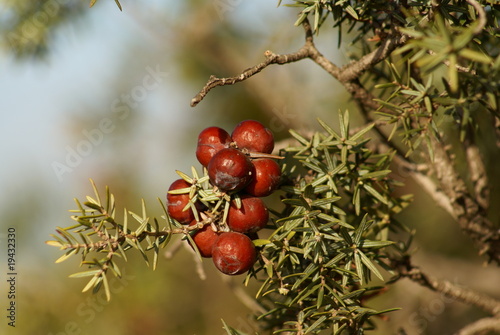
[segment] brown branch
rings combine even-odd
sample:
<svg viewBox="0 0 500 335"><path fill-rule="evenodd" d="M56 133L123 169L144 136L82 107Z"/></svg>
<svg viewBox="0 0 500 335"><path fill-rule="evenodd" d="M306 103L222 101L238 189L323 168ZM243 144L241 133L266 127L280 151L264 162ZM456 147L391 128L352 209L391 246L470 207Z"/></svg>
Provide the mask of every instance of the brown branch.
<svg viewBox="0 0 500 335"><path fill-rule="evenodd" d="M266 60L251 68L247 69L237 76L226 78L219 78L212 75L209 80L202 89L191 101L191 106L193 107L203 100L210 90L218 86L232 85L245 80L260 72L268 66L272 64L285 64L295 62L303 59L309 57L309 51L307 47L307 43L300 49L297 52L283 55L275 54L269 50L264 53Z"/></svg>
<svg viewBox="0 0 500 335"><path fill-rule="evenodd" d="M445 280L440 280L426 274L418 267L412 265L409 258L409 256L401 261L395 261L393 266L399 273L399 278L407 278L421 285L455 300L469 305L477 307L490 314L497 317L500 317L500 301L482 293L473 290L469 288L457 285Z"/></svg>
<svg viewBox="0 0 500 335"><path fill-rule="evenodd" d="M409 37L406 35L397 34L397 35L384 39L378 48L356 61L354 61L344 66L340 70L340 75L338 79L342 82L350 82L355 80L361 76L366 71L383 60L387 59L394 50L408 41Z"/></svg>
<svg viewBox="0 0 500 335"><path fill-rule="evenodd" d="M500 264L500 231L488 220L486 211L469 192L464 181L455 169L453 161L444 147L442 142L434 137L431 137L432 144L434 149L434 160L430 165L434 171L443 192L449 199L454 212L454 216L462 229L474 242L479 249L481 254L487 254L490 260Z"/></svg>
<svg viewBox="0 0 500 335"><path fill-rule="evenodd" d="M488 333L493 331L498 334L500 331L500 318L483 318L472 323L459 330L455 335L476 335Z"/></svg>
<svg viewBox="0 0 500 335"><path fill-rule="evenodd" d="M281 65L299 61L303 59L309 58L321 67L328 73L341 82L347 90L356 99L367 105L371 109L376 109L380 106L373 101L373 97L359 83L358 79L361 74L378 63L387 58L394 49L403 44L408 40L407 36L398 34L384 40L378 48L360 59L340 68L324 56L314 45L312 29L307 19L302 24L305 31L305 43L298 51L288 54L276 54L270 51L265 51L265 61L245 70L240 74L236 76L224 78L219 78L215 76L211 76L208 81L198 94L191 101L191 106L193 107L203 100L210 90L218 86L232 85L250 78L272 64L277 64Z"/></svg>
<svg viewBox="0 0 500 335"><path fill-rule="evenodd" d="M448 213L452 218L457 219L449 198L446 195L427 174L423 171L419 170L416 164L410 162L406 159L399 155L395 155L393 161L410 177L429 195L430 195L437 205L438 205Z"/></svg>
<svg viewBox="0 0 500 335"><path fill-rule="evenodd" d="M480 154L479 148L474 144L466 140L466 144L465 153L467 158L468 168L470 175L470 179L473 185L474 189L474 194L476 202L486 211L489 207L489 192L488 177L485 168L483 160Z"/></svg>

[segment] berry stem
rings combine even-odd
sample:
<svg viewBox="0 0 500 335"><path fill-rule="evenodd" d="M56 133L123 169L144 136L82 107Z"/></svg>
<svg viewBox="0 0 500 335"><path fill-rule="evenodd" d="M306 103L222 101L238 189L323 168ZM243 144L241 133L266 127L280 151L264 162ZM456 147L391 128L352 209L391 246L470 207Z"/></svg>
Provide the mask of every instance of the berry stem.
<svg viewBox="0 0 500 335"><path fill-rule="evenodd" d="M261 158L280 159L284 159L285 157L277 155L269 154L258 152L251 152L243 150L242 151L250 157L253 158Z"/></svg>

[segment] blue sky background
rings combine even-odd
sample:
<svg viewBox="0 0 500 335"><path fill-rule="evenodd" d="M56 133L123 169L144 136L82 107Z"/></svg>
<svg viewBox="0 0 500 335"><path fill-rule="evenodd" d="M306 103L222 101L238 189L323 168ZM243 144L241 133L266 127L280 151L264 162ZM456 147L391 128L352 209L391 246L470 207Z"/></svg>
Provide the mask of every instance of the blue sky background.
<svg viewBox="0 0 500 335"><path fill-rule="evenodd" d="M43 206L36 218L40 233L35 244L41 246L56 225L69 224L67 210L73 207L73 199L90 193L88 179L113 159L130 155L131 160L142 159L141 169L135 171L148 195L137 194L153 201L165 194L165 180L176 179L175 169L187 171L195 162L194 151L197 133L186 137L185 131L193 129L193 125L208 126L220 120L221 116L206 113L203 105L194 109L189 106L190 100L201 87L192 87L185 84L172 53L165 53L165 48L161 48L161 70L169 73L158 88L148 93L147 99L140 102L141 116L134 125L133 144L127 147L131 152L112 153L107 145L97 146L72 172L63 174L62 183L54 171L53 162L65 163L68 146L74 149L85 138L81 132L99 125L94 123L80 125L75 120L95 111L109 111L118 91L112 86L120 82L123 59L135 68L136 78L131 81L140 83L145 74L146 66L155 67L154 54L150 63L139 57L137 63L130 52L144 46L147 53L152 51L161 39L192 23L179 20L183 8L180 2L153 0L141 2L140 6L123 0L123 12L119 11L113 1L101 0L83 16L57 30L46 59L17 61L7 52L0 53L0 111L2 118L0 125L1 156L0 173L0 212L4 214L31 209L28 201L43 198ZM234 2L235 8L220 18L213 12L213 20L231 20L244 29L255 31L263 36L263 41L250 41L257 44L255 54L249 55L249 67L270 44L287 44L270 34L272 30L283 26L282 18L297 10L284 7L276 8L277 1ZM171 19L160 32L148 21L157 19L159 13ZM291 28L280 37L302 36ZM116 134L105 135L104 143L113 142ZM189 142L180 147L178 139ZM192 147L194 152L186 152L185 147ZM171 30L174 21L181 22ZM2 221L2 226L10 224Z"/></svg>

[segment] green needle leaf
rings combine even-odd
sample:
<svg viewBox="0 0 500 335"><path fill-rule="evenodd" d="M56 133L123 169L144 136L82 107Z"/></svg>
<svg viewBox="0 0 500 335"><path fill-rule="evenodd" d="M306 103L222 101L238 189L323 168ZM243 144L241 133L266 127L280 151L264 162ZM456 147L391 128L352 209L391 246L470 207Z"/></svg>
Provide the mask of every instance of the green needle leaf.
<svg viewBox="0 0 500 335"><path fill-rule="evenodd" d="M371 261L360 249L357 250L360 258L363 264L367 266L379 279L383 281L384 279L376 267Z"/></svg>
<svg viewBox="0 0 500 335"><path fill-rule="evenodd" d="M94 276L98 274L98 273L102 271L100 269L94 270L93 270L81 272L76 273L69 275L69 278L80 278L90 276Z"/></svg>

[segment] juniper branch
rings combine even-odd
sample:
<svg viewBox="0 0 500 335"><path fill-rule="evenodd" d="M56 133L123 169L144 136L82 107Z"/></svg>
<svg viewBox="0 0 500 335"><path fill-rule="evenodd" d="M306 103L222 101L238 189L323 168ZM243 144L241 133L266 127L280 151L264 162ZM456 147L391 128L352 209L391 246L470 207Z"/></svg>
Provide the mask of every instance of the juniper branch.
<svg viewBox="0 0 500 335"><path fill-rule="evenodd" d="M401 46L407 42L409 38L407 35L396 33L395 34L383 40L378 48L356 61L354 61L342 67L339 71L339 75L338 80L341 82L351 82L358 79L363 73L382 61L388 58L393 51L398 47Z"/></svg>
<svg viewBox="0 0 500 335"><path fill-rule="evenodd" d="M209 80L202 89L191 101L191 106L193 107L203 100L210 90L218 86L232 85L245 80L260 72L268 66L272 64L285 64L298 61L308 57L307 48L303 47L294 53L281 55L280 54L276 54L268 50L264 53L265 59L264 61L252 67L245 70L240 74L236 76L227 78L219 78L212 75Z"/></svg>
<svg viewBox="0 0 500 335"><path fill-rule="evenodd" d="M358 79L361 74L378 63L386 59L395 48L405 43L408 37L398 34L383 41L379 47L368 55L341 68L325 57L316 47L314 43L312 29L308 20L306 18L302 24L305 34L305 43L300 49L293 53L285 54L276 54L270 51L265 51L265 61L245 70L240 74L236 76L225 78L219 78L215 76L211 76L208 81L198 94L191 101L191 106L193 107L203 100L210 90L218 86L232 85L250 78L272 64L277 64L281 65L299 61L308 58L313 61L321 67L328 73L344 85L347 91L357 100L373 109L377 109L380 106L373 100L373 96L366 91L359 83Z"/></svg>
<svg viewBox="0 0 500 335"><path fill-rule="evenodd" d="M465 183L454 167L454 163L445 148L443 143L432 136L432 144L434 148L434 162L430 164L436 176L443 191L450 200L454 215L463 231L474 241L481 254L487 254L490 260L500 264L500 231L488 220L486 211L469 192Z"/></svg>

